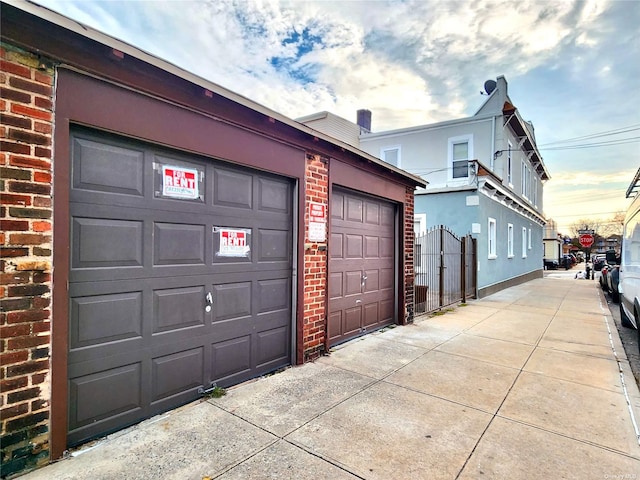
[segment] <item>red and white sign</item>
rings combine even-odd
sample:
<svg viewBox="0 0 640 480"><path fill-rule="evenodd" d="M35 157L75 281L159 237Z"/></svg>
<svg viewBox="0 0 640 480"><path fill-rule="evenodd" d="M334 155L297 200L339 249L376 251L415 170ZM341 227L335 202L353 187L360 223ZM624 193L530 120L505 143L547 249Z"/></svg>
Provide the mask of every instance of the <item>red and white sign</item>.
<svg viewBox="0 0 640 480"><path fill-rule="evenodd" d="M185 199L194 199L198 198L198 170L174 166L164 165L162 169L163 181L163 196Z"/></svg>
<svg viewBox="0 0 640 480"><path fill-rule="evenodd" d="M326 223L327 219L326 210L326 205L320 203L314 202L310 202L309 207L309 222L322 222Z"/></svg>
<svg viewBox="0 0 640 480"><path fill-rule="evenodd" d="M326 234L327 212L326 205L315 202L310 202L309 207L308 239L312 242L326 242Z"/></svg>
<svg viewBox="0 0 640 480"><path fill-rule="evenodd" d="M582 247L587 248L591 247L593 245L594 241L594 236L590 234L581 234L579 237L579 242Z"/></svg>
<svg viewBox="0 0 640 480"><path fill-rule="evenodd" d="M247 242L247 232L243 230L225 229L220 229L220 245L218 254L221 256L247 256L249 249Z"/></svg>

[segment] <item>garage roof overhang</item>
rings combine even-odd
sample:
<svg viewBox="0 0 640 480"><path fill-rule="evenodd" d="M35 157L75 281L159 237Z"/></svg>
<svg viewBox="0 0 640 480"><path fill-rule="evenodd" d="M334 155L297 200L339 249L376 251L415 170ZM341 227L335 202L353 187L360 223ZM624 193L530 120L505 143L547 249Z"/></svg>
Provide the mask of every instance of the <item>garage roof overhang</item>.
<svg viewBox="0 0 640 480"><path fill-rule="evenodd" d="M348 144L335 139L240 95L146 52L34 3L11 0L2 2L0 37L3 41L39 55L44 63L52 60L76 69L204 113L219 121L225 121L321 155L347 160L375 171L381 175L412 187L425 187L427 182L421 178L391 165Z"/></svg>
<svg viewBox="0 0 640 480"><path fill-rule="evenodd" d="M536 144L534 137L529 127L521 117L519 112L515 106L506 101L503 108L503 113L505 120L505 125L509 126L521 143L521 148L529 155L529 159L539 177L543 180L548 180L551 178Z"/></svg>

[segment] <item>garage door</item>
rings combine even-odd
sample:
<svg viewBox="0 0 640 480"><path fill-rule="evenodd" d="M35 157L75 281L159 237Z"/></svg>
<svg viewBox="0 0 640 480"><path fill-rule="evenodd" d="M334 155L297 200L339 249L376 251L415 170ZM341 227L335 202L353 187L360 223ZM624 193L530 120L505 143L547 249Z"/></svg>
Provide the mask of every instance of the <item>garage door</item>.
<svg viewBox="0 0 640 480"><path fill-rule="evenodd" d="M395 254L395 208L393 204L354 192L334 190L331 199L331 239L329 247L329 313L328 328L330 345L334 345L372 330L394 323L395 319L395 284L394 280Z"/></svg>
<svg viewBox="0 0 640 480"><path fill-rule="evenodd" d="M73 445L199 398L199 390L213 385L228 386L290 364L291 351L292 183L287 179L90 131L77 129L71 134L70 249L70 331L68 361L69 408L68 443Z"/></svg>

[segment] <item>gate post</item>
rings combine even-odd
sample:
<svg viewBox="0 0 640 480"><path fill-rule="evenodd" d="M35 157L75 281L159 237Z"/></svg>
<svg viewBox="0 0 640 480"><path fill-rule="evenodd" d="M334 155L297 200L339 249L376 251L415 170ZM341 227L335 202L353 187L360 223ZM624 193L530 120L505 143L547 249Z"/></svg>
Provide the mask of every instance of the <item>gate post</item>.
<svg viewBox="0 0 640 480"><path fill-rule="evenodd" d="M466 252L467 236L461 237L461 279L462 301L464 303L466 303Z"/></svg>
<svg viewBox="0 0 640 480"><path fill-rule="evenodd" d="M440 243L439 247L440 255L440 263L439 294L439 307L441 308L444 303L444 270L446 267L444 264L444 227L445 226L441 225L440 230Z"/></svg>

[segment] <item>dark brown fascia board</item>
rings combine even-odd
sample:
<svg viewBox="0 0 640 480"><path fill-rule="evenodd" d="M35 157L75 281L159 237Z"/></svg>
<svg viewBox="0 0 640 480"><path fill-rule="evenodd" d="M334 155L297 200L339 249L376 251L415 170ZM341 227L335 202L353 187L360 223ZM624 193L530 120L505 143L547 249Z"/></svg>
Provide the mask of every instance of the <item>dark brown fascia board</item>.
<svg viewBox="0 0 640 480"><path fill-rule="evenodd" d="M108 36L43 7L29 2L3 2L0 29L0 37L5 42L42 56L44 60L52 60L111 81L201 112L233 124L325 156L346 159L361 166L365 165L386 177L410 186L426 186L427 182L419 177L387 164L381 160L239 95L116 39Z"/></svg>

